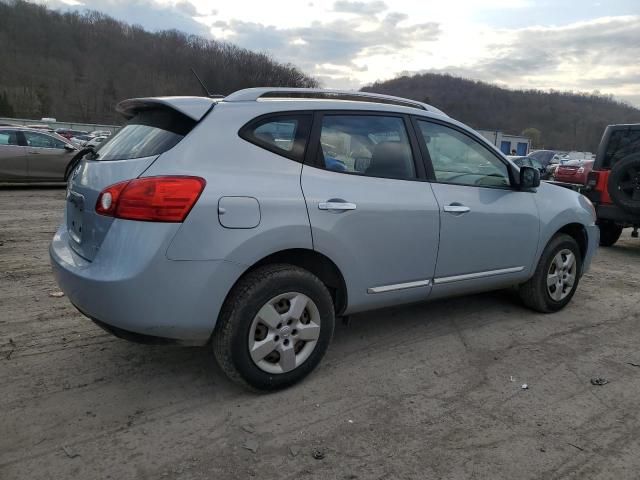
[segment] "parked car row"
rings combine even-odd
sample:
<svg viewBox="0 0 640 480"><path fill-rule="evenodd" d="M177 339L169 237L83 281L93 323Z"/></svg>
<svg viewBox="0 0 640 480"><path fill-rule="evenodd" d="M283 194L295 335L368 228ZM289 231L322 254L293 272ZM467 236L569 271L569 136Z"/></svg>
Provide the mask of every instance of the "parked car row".
<svg viewBox="0 0 640 480"><path fill-rule="evenodd" d="M579 156L573 154L579 152L572 152L566 153L549 150L539 150L533 152L527 156L512 156L508 157L519 166L529 166L539 169L542 180L549 180L570 185L583 186L587 184L587 177L593 166L594 161L591 154L585 154L583 158L571 158Z"/></svg>
<svg viewBox="0 0 640 480"><path fill-rule="evenodd" d="M98 130L90 132L84 131L60 128L60 129L55 130L56 133L66 138L76 145L82 147L88 146L95 147L111 136L112 132L105 130ZM101 140L93 141L98 138Z"/></svg>
<svg viewBox="0 0 640 480"><path fill-rule="evenodd" d="M57 182L66 181L75 157L80 149L68 139L52 132L22 127L0 126L0 182Z"/></svg>
<svg viewBox="0 0 640 480"><path fill-rule="evenodd" d="M550 181L557 185L579 191L591 200L596 210L601 234L600 239L600 246L612 246L618 241L624 228L633 228L632 237L637 237L640 226L640 125L636 124L608 125L603 135L595 158L590 152L570 152L563 154L549 150L532 153L529 157L533 156L548 159L547 172ZM519 157L515 162L521 163L526 161Z"/></svg>

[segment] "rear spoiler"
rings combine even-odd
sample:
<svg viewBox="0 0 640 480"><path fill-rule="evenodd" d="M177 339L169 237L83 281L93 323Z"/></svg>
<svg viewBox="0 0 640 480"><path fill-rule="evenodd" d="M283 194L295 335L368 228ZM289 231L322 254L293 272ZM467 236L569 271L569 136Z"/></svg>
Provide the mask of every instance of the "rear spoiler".
<svg viewBox="0 0 640 480"><path fill-rule="evenodd" d="M219 100L204 97L188 96L177 96L173 97L157 97L137 98L129 99L119 102L115 109L127 119L132 118L138 111L153 108L163 107L172 109L183 114L197 122L200 121Z"/></svg>

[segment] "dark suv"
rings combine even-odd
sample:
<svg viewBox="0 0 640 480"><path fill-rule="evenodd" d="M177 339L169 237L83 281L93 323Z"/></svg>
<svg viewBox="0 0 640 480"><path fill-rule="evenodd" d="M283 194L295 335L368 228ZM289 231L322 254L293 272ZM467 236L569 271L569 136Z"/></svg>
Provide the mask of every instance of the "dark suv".
<svg viewBox="0 0 640 480"><path fill-rule="evenodd" d="M600 143L592 172L588 176L587 189L584 193L593 203L596 209L601 234L599 243L603 246L612 246L619 238L624 227L633 227L632 236L637 238L640 225L640 124L629 124L627 125L611 125L606 128Z"/></svg>

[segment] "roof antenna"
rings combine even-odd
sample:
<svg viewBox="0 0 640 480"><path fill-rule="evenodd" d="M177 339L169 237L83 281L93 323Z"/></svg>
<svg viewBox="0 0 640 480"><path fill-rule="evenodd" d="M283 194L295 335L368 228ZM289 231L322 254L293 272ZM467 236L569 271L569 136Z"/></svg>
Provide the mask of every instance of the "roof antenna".
<svg viewBox="0 0 640 480"><path fill-rule="evenodd" d="M210 98L224 98L224 95L215 94L211 94L201 79L193 68L191 68L191 71L201 86L206 95Z"/></svg>

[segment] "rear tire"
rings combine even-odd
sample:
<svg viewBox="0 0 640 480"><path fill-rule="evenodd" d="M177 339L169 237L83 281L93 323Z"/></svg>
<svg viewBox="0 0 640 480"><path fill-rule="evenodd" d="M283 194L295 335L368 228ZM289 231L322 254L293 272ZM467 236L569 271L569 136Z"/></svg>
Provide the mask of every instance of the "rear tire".
<svg viewBox="0 0 640 480"><path fill-rule="evenodd" d="M213 335L213 349L217 361L227 376L236 382L257 390L275 390L287 387L301 380L315 368L324 355L333 336L335 321L333 301L326 287L316 276L301 268L285 264L276 264L258 268L242 278L232 290L223 307Z"/></svg>
<svg viewBox="0 0 640 480"><path fill-rule="evenodd" d="M575 239L566 234L558 234L549 241L542 254L533 276L526 282L519 287L520 296L525 306L538 312L549 313L560 310L568 304L576 291L582 271L582 261L580 249Z"/></svg>
<svg viewBox="0 0 640 480"><path fill-rule="evenodd" d="M611 247L617 242L621 235L623 227L614 223L610 221L599 221L598 224L600 232L600 246L607 247Z"/></svg>

